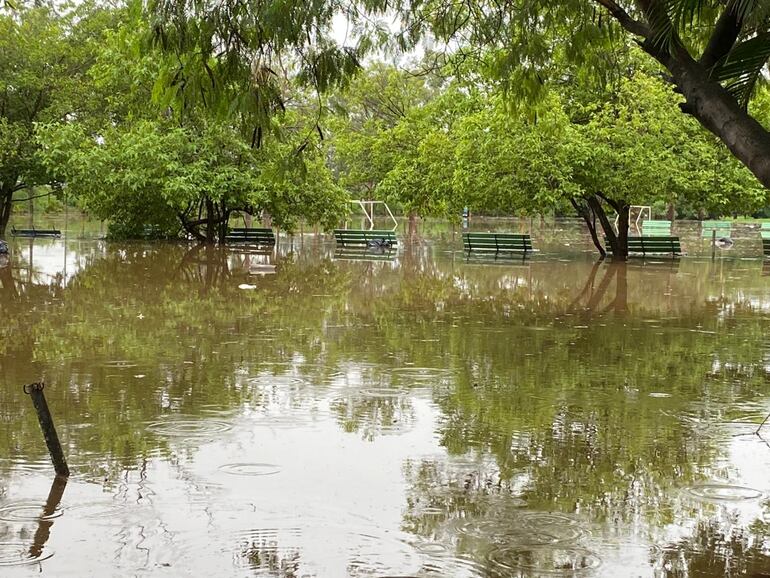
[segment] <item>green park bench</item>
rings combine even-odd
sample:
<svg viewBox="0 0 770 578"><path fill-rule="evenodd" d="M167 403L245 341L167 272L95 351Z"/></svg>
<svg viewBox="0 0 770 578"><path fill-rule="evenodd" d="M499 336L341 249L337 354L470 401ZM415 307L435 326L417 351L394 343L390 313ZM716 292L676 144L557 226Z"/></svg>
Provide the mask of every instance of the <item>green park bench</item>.
<svg viewBox="0 0 770 578"><path fill-rule="evenodd" d="M464 249L469 255L472 253L493 253L497 254L502 253L519 253L525 255L534 251L529 234L489 233L466 232L462 234Z"/></svg>
<svg viewBox="0 0 770 578"><path fill-rule="evenodd" d="M674 256L680 256L682 253L679 236L629 236L627 240L628 244L628 251L629 255L634 254L643 256L657 254L665 254L670 253ZM606 237L605 242L608 253L612 253L611 248L606 242Z"/></svg>
<svg viewBox="0 0 770 578"><path fill-rule="evenodd" d="M276 242L274 233L271 228L232 228L226 233L225 240L226 243L237 243L260 246L274 246Z"/></svg>
<svg viewBox="0 0 770 578"><path fill-rule="evenodd" d="M62 234L60 230L56 229L39 229L35 228L25 229L17 229L12 225L11 232L12 235L18 237L47 237L52 238L61 237Z"/></svg>
<svg viewBox="0 0 770 578"><path fill-rule="evenodd" d="M349 229L335 229L334 232L335 239L338 244L343 246L350 245L367 246L371 244L379 245L383 248L392 247L397 244L397 239L395 231L389 230L371 230Z"/></svg>
<svg viewBox="0 0 770 578"><path fill-rule="evenodd" d="M668 220L642 220L642 235L647 236L666 237L671 235L672 222Z"/></svg>
<svg viewBox="0 0 770 578"><path fill-rule="evenodd" d="M714 233L716 239L725 238L731 238L731 221L703 221L701 224L701 237L704 239L710 239L714 238Z"/></svg>
<svg viewBox="0 0 770 578"><path fill-rule="evenodd" d="M762 238L763 248L763 252L764 256L770 258L770 222L763 222L761 225L760 234Z"/></svg>

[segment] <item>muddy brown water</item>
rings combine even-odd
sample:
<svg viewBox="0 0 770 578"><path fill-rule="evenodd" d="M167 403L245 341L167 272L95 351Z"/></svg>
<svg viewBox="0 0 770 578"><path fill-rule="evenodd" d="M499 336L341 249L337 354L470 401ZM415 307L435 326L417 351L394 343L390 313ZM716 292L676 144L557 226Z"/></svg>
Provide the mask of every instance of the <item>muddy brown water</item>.
<svg viewBox="0 0 770 578"><path fill-rule="evenodd" d="M0 576L138 576L403 577L618 576L671 577L770 575L770 426L753 434L770 409L770 268L748 247L710 257L693 236L691 256L616 264L596 262L579 230L562 233L541 236L542 252L527 261L467 262L447 230L384 261L338 259L333 244L309 237L282 240L276 256L251 255L162 244L117 245L94 240L13 241L11 265L0 270ZM67 483L56 482L32 408L21 386L44 377L46 392L73 474Z"/></svg>

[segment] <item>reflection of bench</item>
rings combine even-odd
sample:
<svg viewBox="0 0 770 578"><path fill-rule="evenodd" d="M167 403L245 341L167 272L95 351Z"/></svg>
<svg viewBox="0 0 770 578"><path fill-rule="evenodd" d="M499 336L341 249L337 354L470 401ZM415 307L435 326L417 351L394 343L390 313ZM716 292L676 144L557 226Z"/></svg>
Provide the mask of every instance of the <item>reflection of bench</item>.
<svg viewBox="0 0 770 578"><path fill-rule="evenodd" d="M682 254L679 237L675 236L629 236L627 240L628 242L628 253L640 254L644 255L651 254L663 254L670 253L674 256L678 256ZM611 253L611 247L607 244L607 251Z"/></svg>
<svg viewBox="0 0 770 578"><path fill-rule="evenodd" d="M275 246L275 236L271 228L231 228L225 236L226 243L240 243L261 246Z"/></svg>
<svg viewBox="0 0 770 578"><path fill-rule="evenodd" d="M340 245L361 245L365 246L372 245L385 248L391 247L397 245L397 238L395 232L391 230L370 230L348 229L335 229L334 234L336 242Z"/></svg>
<svg viewBox="0 0 770 578"><path fill-rule="evenodd" d="M670 236L672 223L668 220L644 220L642 223L642 234L645 236Z"/></svg>
<svg viewBox="0 0 770 578"><path fill-rule="evenodd" d="M468 232L462 234L464 249L468 254L473 253L519 253L525 255L533 250L530 234L487 233L478 233Z"/></svg>
<svg viewBox="0 0 770 578"><path fill-rule="evenodd" d="M61 231L57 229L38 229L34 228L28 229L17 229L12 226L11 233L13 236L22 237L61 237Z"/></svg>
<svg viewBox="0 0 770 578"><path fill-rule="evenodd" d="M731 234L731 221L703 221L701 225L701 237L709 239L713 238L715 233L716 239L725 238L730 238Z"/></svg>
<svg viewBox="0 0 770 578"><path fill-rule="evenodd" d="M359 245L355 246L346 246L342 245L335 250L334 258L340 260L363 261L391 261L395 259L397 252L394 248L370 248L366 246Z"/></svg>
<svg viewBox="0 0 770 578"><path fill-rule="evenodd" d="M760 234L762 238L763 248L763 252L765 257L770 257L770 222L765 222L761 224Z"/></svg>

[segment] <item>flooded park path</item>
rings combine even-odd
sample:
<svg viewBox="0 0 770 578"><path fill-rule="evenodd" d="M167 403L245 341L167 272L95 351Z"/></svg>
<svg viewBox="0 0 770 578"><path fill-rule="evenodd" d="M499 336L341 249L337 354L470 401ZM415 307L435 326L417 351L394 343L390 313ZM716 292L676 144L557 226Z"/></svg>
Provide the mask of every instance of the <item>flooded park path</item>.
<svg viewBox="0 0 770 578"><path fill-rule="evenodd" d="M770 266L740 251L710 260L705 250L681 259L633 260L627 264L598 263L591 253L547 250L526 261L468 262L446 234L382 261L337 260L332 243L281 241L276 257L160 244L117 245L92 240L12 242L13 263L0 274L0 576L102 576L439 577L584 576L705 577L770 574L770 428L754 433L770 409ZM36 418L22 385L41 379L73 474L66 483L55 480Z"/></svg>

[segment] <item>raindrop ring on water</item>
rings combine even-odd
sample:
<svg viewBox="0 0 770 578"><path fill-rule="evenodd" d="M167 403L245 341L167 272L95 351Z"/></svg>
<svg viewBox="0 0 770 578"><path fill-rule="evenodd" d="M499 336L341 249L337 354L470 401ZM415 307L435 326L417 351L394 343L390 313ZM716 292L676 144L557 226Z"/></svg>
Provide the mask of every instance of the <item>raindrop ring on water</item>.
<svg viewBox="0 0 770 578"><path fill-rule="evenodd" d="M761 491L747 487L735 485L719 483L703 483L686 488L686 492L694 497L707 500L722 501L742 501L758 499L763 495Z"/></svg>
<svg viewBox="0 0 770 578"><path fill-rule="evenodd" d="M18 521L43 521L52 520L61 516L64 512L58 508L49 514L44 514L44 505L36 502L19 502L17 503L12 503L0 506L0 520L13 522Z"/></svg>
<svg viewBox="0 0 770 578"><path fill-rule="evenodd" d="M0 542L0 567L9 566L16 566L37 563L50 558L54 555L51 551L44 554L36 556L31 551L31 545L20 542Z"/></svg>
<svg viewBox="0 0 770 578"><path fill-rule="evenodd" d="M225 422L217 421L193 420L171 420L162 422L154 422L147 425L147 429L162 435L173 436L191 436L195 437L210 436L223 433L231 429L231 425Z"/></svg>
<svg viewBox="0 0 770 578"><path fill-rule="evenodd" d="M512 546L498 548L489 553L488 560L497 571L498 576L509 576L509 571L525 570L537 574L560 575L569 575L578 572L588 571L598 568L601 564L601 559L591 551L580 548L575 548L540 546L530 547Z"/></svg>
<svg viewBox="0 0 770 578"><path fill-rule="evenodd" d="M235 463L231 464L226 464L219 467L219 470L230 475L249 476L267 476L279 473L281 470L280 466L274 464L262 463Z"/></svg>

